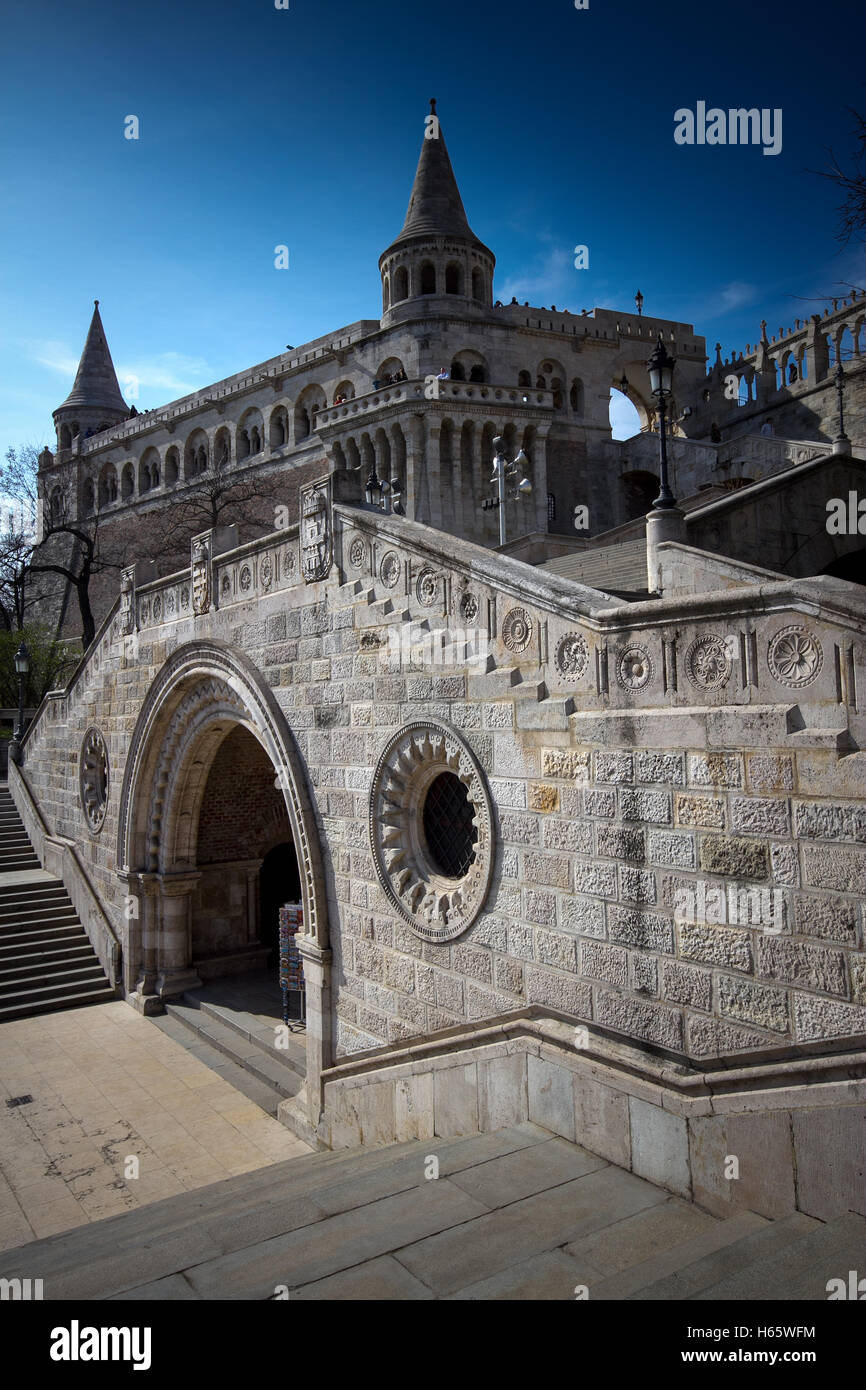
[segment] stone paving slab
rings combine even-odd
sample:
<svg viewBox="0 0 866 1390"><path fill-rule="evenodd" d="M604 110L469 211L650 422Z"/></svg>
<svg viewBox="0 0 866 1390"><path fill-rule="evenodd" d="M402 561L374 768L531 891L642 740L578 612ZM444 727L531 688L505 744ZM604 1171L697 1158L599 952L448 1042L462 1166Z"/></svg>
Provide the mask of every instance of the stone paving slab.
<svg viewBox="0 0 866 1390"><path fill-rule="evenodd" d="M138 1209L176 1194L187 1193L241 1173L254 1171L312 1150L221 1074L214 1071L122 1001L0 1023L0 1251L91 1222ZM32 1094L33 1103L9 1110L2 1101L21 1094ZM125 1177L125 1160L138 1157L140 1178Z"/></svg>

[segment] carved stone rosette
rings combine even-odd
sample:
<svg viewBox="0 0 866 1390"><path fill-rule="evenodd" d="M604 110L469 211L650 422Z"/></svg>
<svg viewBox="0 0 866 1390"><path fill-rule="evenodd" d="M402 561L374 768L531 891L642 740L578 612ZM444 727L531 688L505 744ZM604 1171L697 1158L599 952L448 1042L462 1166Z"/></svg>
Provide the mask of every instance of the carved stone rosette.
<svg viewBox="0 0 866 1390"><path fill-rule="evenodd" d="M211 557L212 535L208 532L193 538L191 544L191 571L193 602L193 612L197 615L203 615L209 611L211 604L212 588Z"/></svg>
<svg viewBox="0 0 866 1390"><path fill-rule="evenodd" d="M589 654L587 644L582 635L578 633L569 633L562 637L557 645L554 659L557 670L561 676L571 679L578 679L586 669Z"/></svg>
<svg viewBox="0 0 866 1390"><path fill-rule="evenodd" d="M105 817L109 788L109 765L106 745L99 729L92 727L85 734L80 755L79 784L81 802L89 829L95 833L101 829Z"/></svg>
<svg viewBox="0 0 866 1390"><path fill-rule="evenodd" d="M770 640L767 659L770 672L779 683L791 688L800 688L811 684L819 676L823 663L823 651L819 640L805 627L795 624L782 629Z"/></svg>
<svg viewBox="0 0 866 1390"><path fill-rule="evenodd" d="M653 677L653 663L648 651L640 644L632 643L618 653L615 663L615 673L618 683L624 690L633 691L642 689L650 683Z"/></svg>
<svg viewBox="0 0 866 1390"><path fill-rule="evenodd" d="M422 719L410 722L388 740L377 762L370 794L369 831L376 874L392 905L416 935L430 942L447 942L464 933L478 917L487 899L493 871L493 811L484 773L465 741L454 730L436 720ZM450 774L463 785L471 811L474 839L472 859L462 876L449 877L439 868L425 833L425 803L432 786L444 774Z"/></svg>
<svg viewBox="0 0 866 1390"><path fill-rule="evenodd" d="M717 634L698 637L689 647L685 659L685 670L690 681L698 690L713 690L722 688L730 678L732 665L725 639Z"/></svg>
<svg viewBox="0 0 866 1390"><path fill-rule="evenodd" d="M299 540L302 575L306 583L314 583L325 579L330 571L333 553L329 478L301 489L301 519Z"/></svg>

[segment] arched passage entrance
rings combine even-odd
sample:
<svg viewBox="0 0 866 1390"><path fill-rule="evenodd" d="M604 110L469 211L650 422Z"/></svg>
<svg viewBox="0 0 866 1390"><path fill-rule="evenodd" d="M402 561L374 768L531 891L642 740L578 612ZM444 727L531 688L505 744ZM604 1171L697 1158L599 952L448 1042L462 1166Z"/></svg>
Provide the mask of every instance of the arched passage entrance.
<svg viewBox="0 0 866 1390"><path fill-rule="evenodd" d="M319 1118L321 1070L331 1061L330 960L325 889L319 845L303 763L284 716L266 682L244 655L224 643L193 643L173 653L153 683L142 706L127 756L119 815L117 857L119 878L128 886L123 979L128 1000L142 1012L159 1012L167 1000L200 982L195 963L210 962L218 974L220 953L263 954L258 934L259 875L265 855L279 843L294 846L305 929L299 942L306 980L307 1106L311 1124Z"/></svg>

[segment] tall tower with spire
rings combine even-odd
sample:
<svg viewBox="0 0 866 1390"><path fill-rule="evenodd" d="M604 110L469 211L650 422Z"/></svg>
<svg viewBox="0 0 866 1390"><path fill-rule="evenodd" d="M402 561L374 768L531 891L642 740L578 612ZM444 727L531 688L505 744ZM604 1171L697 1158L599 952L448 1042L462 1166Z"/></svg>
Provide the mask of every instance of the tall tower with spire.
<svg viewBox="0 0 866 1390"><path fill-rule="evenodd" d="M53 413L57 436L58 450L68 450L74 447L74 439L83 437L88 430L95 434L130 417L130 409L122 397L99 311L99 301L95 299L93 315L73 386L67 398Z"/></svg>
<svg viewBox="0 0 866 1390"><path fill-rule="evenodd" d="M495 256L470 229L446 145L434 98L426 121L425 133L404 225L399 235L383 253L379 263L383 294L383 328L416 315L422 306L425 314L454 314L454 298L462 300L461 313L491 309Z"/></svg>

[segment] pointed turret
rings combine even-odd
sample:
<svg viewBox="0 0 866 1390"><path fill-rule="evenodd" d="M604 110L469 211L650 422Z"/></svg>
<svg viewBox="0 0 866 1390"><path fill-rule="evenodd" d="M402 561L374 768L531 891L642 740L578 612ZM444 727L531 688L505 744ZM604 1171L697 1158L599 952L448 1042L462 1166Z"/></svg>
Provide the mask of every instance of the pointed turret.
<svg viewBox="0 0 866 1390"><path fill-rule="evenodd" d="M435 99L430 101L431 110L425 121L425 132L403 229L379 259L383 285L383 306L386 319L393 318L393 311L406 302L429 296L433 300L457 295L488 308L492 303L493 254L475 235L469 225L437 113ZM442 307L431 302L427 306L434 314Z"/></svg>
<svg viewBox="0 0 866 1390"><path fill-rule="evenodd" d="M88 429L92 434L127 419L131 413L121 393L99 311L99 300L94 300L94 311L72 389L66 399L53 413L60 448L69 448L76 436L83 435Z"/></svg>

